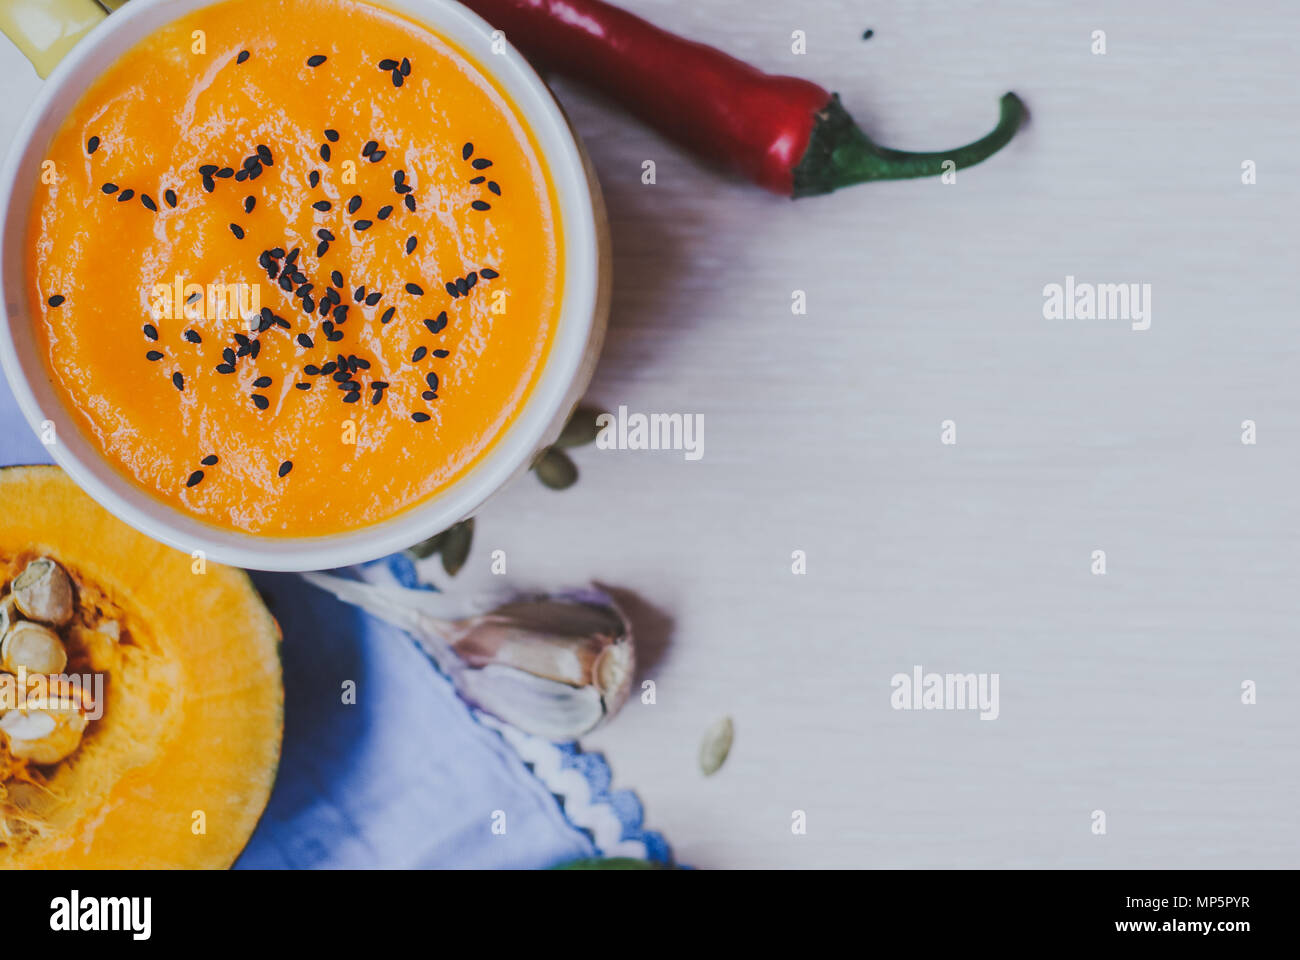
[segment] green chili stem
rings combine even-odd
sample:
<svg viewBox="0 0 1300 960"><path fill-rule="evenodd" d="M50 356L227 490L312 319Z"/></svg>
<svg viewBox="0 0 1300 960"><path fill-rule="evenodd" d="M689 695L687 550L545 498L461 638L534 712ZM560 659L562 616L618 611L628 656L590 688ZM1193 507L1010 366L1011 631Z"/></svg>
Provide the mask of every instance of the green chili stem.
<svg viewBox="0 0 1300 960"><path fill-rule="evenodd" d="M835 95L818 117L807 152L794 174L794 197L825 193L846 186L876 180L895 180L939 175L945 172L944 163L951 160L954 169L969 167L990 157L1010 141L1026 115L1025 105L1013 92L1002 96L999 122L991 132L978 140L953 150L938 152L905 152L876 146L854 123Z"/></svg>

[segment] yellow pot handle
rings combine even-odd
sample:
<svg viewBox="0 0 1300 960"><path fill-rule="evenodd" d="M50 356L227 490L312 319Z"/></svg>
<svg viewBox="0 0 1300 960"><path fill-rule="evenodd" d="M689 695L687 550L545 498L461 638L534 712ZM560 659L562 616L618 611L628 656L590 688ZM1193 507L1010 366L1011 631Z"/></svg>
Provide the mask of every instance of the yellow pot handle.
<svg viewBox="0 0 1300 960"><path fill-rule="evenodd" d="M110 12L121 6L127 0L0 0L0 28L31 62L41 78L46 77L69 50Z"/></svg>

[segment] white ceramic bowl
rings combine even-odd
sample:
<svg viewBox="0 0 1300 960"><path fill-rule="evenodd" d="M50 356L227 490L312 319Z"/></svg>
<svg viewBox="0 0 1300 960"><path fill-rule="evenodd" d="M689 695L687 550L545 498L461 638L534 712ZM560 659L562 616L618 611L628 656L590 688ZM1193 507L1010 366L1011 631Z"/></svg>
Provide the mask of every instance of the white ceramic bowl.
<svg viewBox="0 0 1300 960"><path fill-rule="evenodd" d="M18 132L0 177L0 292L4 303L0 327L0 360L24 416L39 435L53 424L57 441L49 447L52 456L88 494L121 519L150 536L187 552L202 551L208 559L246 568L273 570L325 569L373 559L402 549L445 529L478 509L491 495L528 468L538 451L554 439L589 383L603 336L608 310L610 275L608 236L599 189L580 145L548 88L517 51L492 54L492 28L475 14L452 0L383 0L379 5L406 14L464 49L507 93L536 137L556 188L564 241L564 297L550 355L524 409L478 464L446 490L388 520L341 534L310 538L264 537L217 528L167 505L125 477L105 457L58 398L33 341L25 281L25 237L33 190L47 145L88 85L135 43L159 27L215 0L132 0L76 42L47 79Z"/></svg>

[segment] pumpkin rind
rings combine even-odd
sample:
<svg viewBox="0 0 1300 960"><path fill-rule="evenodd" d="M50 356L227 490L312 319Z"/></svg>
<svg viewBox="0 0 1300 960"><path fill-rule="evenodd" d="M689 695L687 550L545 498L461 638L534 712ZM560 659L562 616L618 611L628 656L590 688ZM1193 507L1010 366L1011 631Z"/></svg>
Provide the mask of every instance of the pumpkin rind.
<svg viewBox="0 0 1300 960"><path fill-rule="evenodd" d="M81 745L82 763L68 774L67 784L88 786L86 792L66 795L54 830L18 848L0 845L0 867L49 868L222 868L230 866L246 844L268 800L279 757L284 722L278 627L244 572L210 563L198 574L191 556L157 543L122 523L84 494L56 467L0 468L0 558L51 556L80 583L89 583L124 607L155 647L149 668L105 692L109 705L96 732ZM124 731L147 731L147 738Z"/></svg>

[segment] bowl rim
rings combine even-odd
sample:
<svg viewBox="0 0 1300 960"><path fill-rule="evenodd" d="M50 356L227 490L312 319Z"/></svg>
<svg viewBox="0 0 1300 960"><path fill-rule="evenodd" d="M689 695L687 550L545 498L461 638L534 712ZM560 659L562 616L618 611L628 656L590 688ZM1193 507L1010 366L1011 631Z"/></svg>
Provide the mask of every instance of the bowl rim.
<svg viewBox="0 0 1300 960"><path fill-rule="evenodd" d="M38 169L49 139L87 88L117 57L166 23L222 0L135 0L105 18L64 57L44 83L20 124L0 174L0 365L29 426L41 437L55 462L91 497L125 522L155 539L193 555L244 568L283 571L326 569L371 561L402 550L464 519L528 465L575 403L591 366L587 356L603 325L598 317L602 269L598 186L589 178L579 140L544 81L499 31L456 0L359 0L415 21L454 46L506 94L520 123L532 134L555 189L565 263L561 304L549 352L520 412L467 472L441 491L375 524L317 537L263 536L221 528L163 502L115 466L84 433L72 412L59 402L29 335L25 357L14 331L32 322L26 306L25 241L31 199L21 203L17 185L21 173ZM55 443L44 440L52 423ZM504 38L503 54L492 50ZM28 369L38 373L36 387Z"/></svg>

